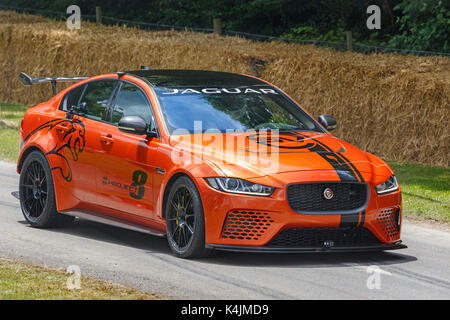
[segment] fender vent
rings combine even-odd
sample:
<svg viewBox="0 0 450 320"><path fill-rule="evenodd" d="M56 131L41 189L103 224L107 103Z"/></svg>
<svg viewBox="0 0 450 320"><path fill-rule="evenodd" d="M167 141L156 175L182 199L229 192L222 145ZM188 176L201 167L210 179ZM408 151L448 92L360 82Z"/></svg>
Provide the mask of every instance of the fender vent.
<svg viewBox="0 0 450 320"><path fill-rule="evenodd" d="M248 211L239 211L235 210L227 214L223 228L221 237L224 238L244 240L260 240L261 235L265 233L274 221L268 213Z"/></svg>
<svg viewBox="0 0 450 320"><path fill-rule="evenodd" d="M381 212L376 219L379 226L385 234L390 240L398 237L399 235L399 227L398 223L399 215L399 209L397 208L389 208L381 211Z"/></svg>

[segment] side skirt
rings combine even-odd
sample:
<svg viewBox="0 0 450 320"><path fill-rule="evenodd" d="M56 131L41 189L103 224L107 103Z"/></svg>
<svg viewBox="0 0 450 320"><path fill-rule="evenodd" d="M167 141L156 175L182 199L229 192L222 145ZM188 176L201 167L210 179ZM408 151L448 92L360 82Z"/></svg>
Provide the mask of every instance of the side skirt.
<svg viewBox="0 0 450 320"><path fill-rule="evenodd" d="M86 220L104 224L112 226L130 230L148 234L161 237L163 237L167 234L165 232L152 228L145 226L140 225L126 221L116 218L94 212L82 211L69 211L59 212L62 214L75 217Z"/></svg>

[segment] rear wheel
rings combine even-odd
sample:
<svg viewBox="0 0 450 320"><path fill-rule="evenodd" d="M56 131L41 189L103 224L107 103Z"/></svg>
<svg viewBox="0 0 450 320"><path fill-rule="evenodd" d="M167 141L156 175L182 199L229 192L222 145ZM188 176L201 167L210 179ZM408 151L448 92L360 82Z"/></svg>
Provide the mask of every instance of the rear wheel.
<svg viewBox="0 0 450 320"><path fill-rule="evenodd" d="M184 176L178 178L171 187L166 201L165 207L167 234L168 243L173 253L178 256L184 258L197 258L209 256L213 251L205 248L205 228L203 208L200 195L194 183L188 177Z"/></svg>
<svg viewBox="0 0 450 320"><path fill-rule="evenodd" d="M65 216L57 212L53 182L50 168L44 155L38 151L34 151L29 154L25 160L21 171L19 185L19 191L21 208L24 216L31 226L41 228L45 228L70 224L74 219L73 217Z"/></svg>

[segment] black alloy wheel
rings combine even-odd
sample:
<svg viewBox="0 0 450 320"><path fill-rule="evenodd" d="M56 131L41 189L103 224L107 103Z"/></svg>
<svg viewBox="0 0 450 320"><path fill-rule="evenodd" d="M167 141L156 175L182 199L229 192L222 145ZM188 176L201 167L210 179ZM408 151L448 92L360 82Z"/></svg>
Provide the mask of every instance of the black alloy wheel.
<svg viewBox="0 0 450 320"><path fill-rule="evenodd" d="M37 160L32 160L28 165L23 173L24 177L21 186L21 193L23 201L23 212L27 219L36 221L43 213L47 203L48 195L48 185L46 175L42 164Z"/></svg>
<svg viewBox="0 0 450 320"><path fill-rule="evenodd" d="M45 156L39 151L32 151L25 159L21 168L19 184L19 195L22 212L26 220L32 227L44 228L69 225L74 221L74 217L64 215L59 213L56 208L56 201L52 176L52 172Z"/></svg>
<svg viewBox="0 0 450 320"><path fill-rule="evenodd" d="M186 176L180 176L171 186L165 205L165 210L167 237L169 245L172 251L176 256L184 258L197 258L209 256L213 251L205 247L205 226L203 208L200 195L193 181Z"/></svg>

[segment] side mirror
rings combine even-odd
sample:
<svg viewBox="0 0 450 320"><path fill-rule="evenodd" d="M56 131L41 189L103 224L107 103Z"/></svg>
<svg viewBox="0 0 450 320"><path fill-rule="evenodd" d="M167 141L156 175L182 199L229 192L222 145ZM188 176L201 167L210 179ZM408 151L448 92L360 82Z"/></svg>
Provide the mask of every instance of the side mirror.
<svg viewBox="0 0 450 320"><path fill-rule="evenodd" d="M143 118L142 118L138 116L126 116L122 118L121 118L118 125L119 130L125 132L134 134L141 135L147 134L148 125Z"/></svg>
<svg viewBox="0 0 450 320"><path fill-rule="evenodd" d="M329 131L331 131L335 129L337 124L336 120L333 116L329 115L320 115L318 119L319 123L323 126Z"/></svg>

